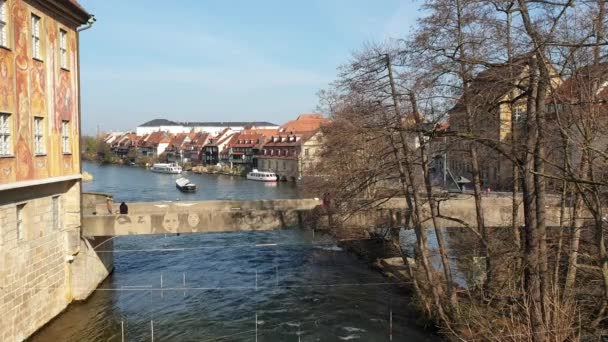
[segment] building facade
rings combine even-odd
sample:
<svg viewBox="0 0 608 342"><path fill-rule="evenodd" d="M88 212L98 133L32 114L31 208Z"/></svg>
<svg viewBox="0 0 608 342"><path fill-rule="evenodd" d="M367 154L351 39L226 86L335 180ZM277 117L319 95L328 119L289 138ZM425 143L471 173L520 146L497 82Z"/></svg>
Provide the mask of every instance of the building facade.
<svg viewBox="0 0 608 342"><path fill-rule="evenodd" d="M75 274L77 265L73 260L81 251L80 227L81 223L81 187L79 94L78 35L77 29L91 20L91 16L73 0L0 0L0 313L0 341L22 341L64 309L74 299L79 297Z"/></svg>
<svg viewBox="0 0 608 342"><path fill-rule="evenodd" d="M141 136L159 131L164 131L173 134L197 132L202 132L211 134L212 136L216 136L226 129L230 129L236 132L251 128L258 129L277 129L279 126L275 124L267 122L177 122L164 119L155 119L141 125L136 128L137 135Z"/></svg>

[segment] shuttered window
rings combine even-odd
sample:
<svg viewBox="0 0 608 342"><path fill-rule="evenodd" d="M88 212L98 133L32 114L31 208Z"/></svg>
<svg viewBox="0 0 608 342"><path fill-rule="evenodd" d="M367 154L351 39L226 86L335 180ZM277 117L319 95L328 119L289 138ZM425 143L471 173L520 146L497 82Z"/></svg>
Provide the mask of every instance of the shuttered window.
<svg viewBox="0 0 608 342"><path fill-rule="evenodd" d="M0 46L7 47L8 47L8 17L9 19L7 1L5 0L0 0Z"/></svg>
<svg viewBox="0 0 608 342"><path fill-rule="evenodd" d="M60 29L60 44L59 48L60 52L60 58L61 68L67 69L68 67L68 60L67 39L67 33L64 29Z"/></svg>
<svg viewBox="0 0 608 342"><path fill-rule="evenodd" d="M0 113L0 156L5 156L12 155L11 129L11 115L6 113Z"/></svg>
<svg viewBox="0 0 608 342"><path fill-rule="evenodd" d="M70 153L70 144L69 125L69 121L62 121L62 131L61 129L62 135L62 150L64 154L66 154Z"/></svg>
<svg viewBox="0 0 608 342"><path fill-rule="evenodd" d="M37 15L32 14L31 19L32 44L32 57L37 59L41 59L41 53L40 30L40 17L36 16Z"/></svg>
<svg viewBox="0 0 608 342"><path fill-rule="evenodd" d="M34 148L35 154L36 154L40 155L45 153L44 132L44 125L43 118L41 117L35 117L34 120Z"/></svg>

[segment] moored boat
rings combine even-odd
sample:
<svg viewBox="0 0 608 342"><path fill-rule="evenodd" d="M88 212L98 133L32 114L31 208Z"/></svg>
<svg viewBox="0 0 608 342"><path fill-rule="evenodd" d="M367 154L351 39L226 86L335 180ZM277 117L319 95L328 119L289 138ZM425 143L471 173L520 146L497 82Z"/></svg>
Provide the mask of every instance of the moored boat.
<svg viewBox="0 0 608 342"><path fill-rule="evenodd" d="M250 172L246 176L248 180L262 181L265 182L277 182L277 175L273 172L261 171L257 171L259 170L255 169Z"/></svg>
<svg viewBox="0 0 608 342"><path fill-rule="evenodd" d="M180 191L185 192L195 192L196 190L196 184L195 184L191 182L186 178L183 178L183 177L176 180L176 186Z"/></svg>
<svg viewBox="0 0 608 342"><path fill-rule="evenodd" d="M179 174L182 172L182 168L178 165L173 163L156 163L154 164L153 164L150 170L154 172L160 173L175 174Z"/></svg>

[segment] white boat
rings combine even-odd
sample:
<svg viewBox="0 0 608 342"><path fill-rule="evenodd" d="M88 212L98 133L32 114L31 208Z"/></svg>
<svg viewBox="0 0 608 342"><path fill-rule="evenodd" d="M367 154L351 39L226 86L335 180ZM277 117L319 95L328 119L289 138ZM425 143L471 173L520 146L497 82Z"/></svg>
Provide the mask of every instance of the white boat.
<svg viewBox="0 0 608 342"><path fill-rule="evenodd" d="M151 171L159 173L175 174L179 174L183 171L182 170L181 166L178 165L173 163L156 163L151 166Z"/></svg>
<svg viewBox="0 0 608 342"><path fill-rule="evenodd" d="M188 180L188 179L183 177L176 180L176 186L180 191L185 192L195 192L196 190L196 185Z"/></svg>
<svg viewBox="0 0 608 342"><path fill-rule="evenodd" d="M275 173L273 172L259 171L255 169L250 172L246 176L248 180L262 181L265 182L277 182L277 177Z"/></svg>

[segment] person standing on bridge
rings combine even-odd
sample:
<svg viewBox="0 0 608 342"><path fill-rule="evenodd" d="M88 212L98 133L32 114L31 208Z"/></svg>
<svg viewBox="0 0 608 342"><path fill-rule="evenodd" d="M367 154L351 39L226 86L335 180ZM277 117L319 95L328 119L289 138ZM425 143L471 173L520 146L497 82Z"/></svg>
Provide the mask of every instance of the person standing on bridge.
<svg viewBox="0 0 608 342"><path fill-rule="evenodd" d="M120 205L119 207L119 211L121 215L125 215L128 214L128 208L127 204L123 201Z"/></svg>

